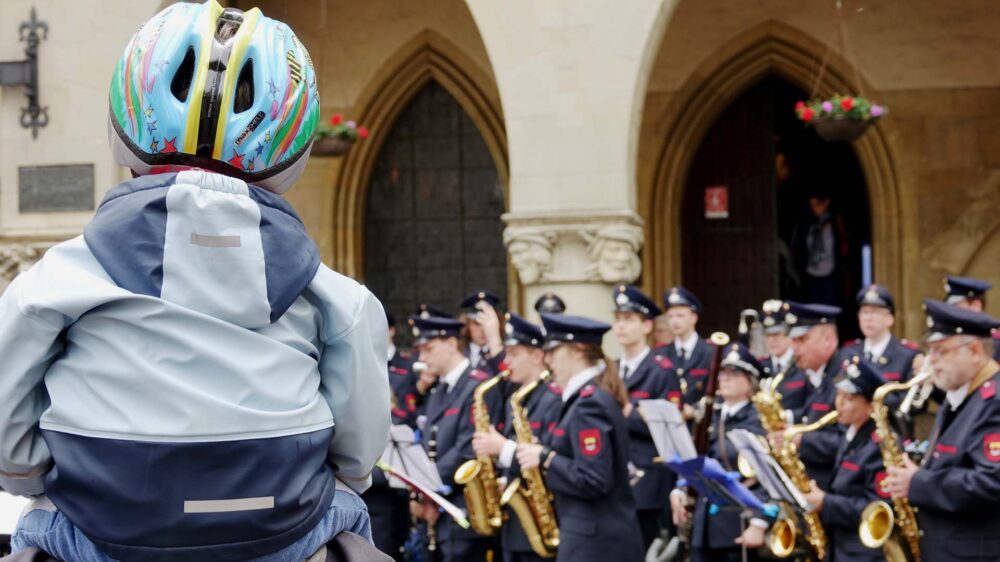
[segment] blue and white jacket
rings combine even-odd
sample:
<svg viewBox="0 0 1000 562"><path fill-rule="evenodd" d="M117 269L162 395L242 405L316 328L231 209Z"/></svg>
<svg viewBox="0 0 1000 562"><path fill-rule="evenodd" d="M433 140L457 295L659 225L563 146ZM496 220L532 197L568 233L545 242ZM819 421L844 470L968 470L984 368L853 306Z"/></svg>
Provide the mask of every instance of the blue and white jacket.
<svg viewBox="0 0 1000 562"><path fill-rule="evenodd" d="M35 265L13 281L0 300L0 486L13 494L47 494L56 507L109 555L122 560L241 560L277 551L307 534L326 513L335 492L335 475L359 492L369 485L371 469L387 443L390 403L385 370L387 331L382 305L366 288L320 264L317 251L295 212L282 198L232 178L197 170L136 178L110 191L83 235L54 247Z"/></svg>

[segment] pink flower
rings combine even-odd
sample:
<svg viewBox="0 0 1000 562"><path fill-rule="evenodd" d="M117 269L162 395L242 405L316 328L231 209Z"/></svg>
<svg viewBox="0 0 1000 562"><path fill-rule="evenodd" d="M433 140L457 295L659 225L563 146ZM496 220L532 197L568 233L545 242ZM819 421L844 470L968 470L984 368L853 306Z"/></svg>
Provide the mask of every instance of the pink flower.
<svg viewBox="0 0 1000 562"><path fill-rule="evenodd" d="M833 104L829 101L824 101L822 104L822 108L824 112L829 113L833 111Z"/></svg>
<svg viewBox="0 0 1000 562"><path fill-rule="evenodd" d="M885 109L881 106L876 104L872 104L870 108L870 115L873 117L878 117L884 114Z"/></svg>
<svg viewBox="0 0 1000 562"><path fill-rule="evenodd" d="M340 124L343 120L343 116L342 115L338 113L333 115L330 120L331 124L335 126Z"/></svg>
<svg viewBox="0 0 1000 562"><path fill-rule="evenodd" d="M356 128L356 124L355 121L351 120L350 120L345 124L350 128Z"/></svg>

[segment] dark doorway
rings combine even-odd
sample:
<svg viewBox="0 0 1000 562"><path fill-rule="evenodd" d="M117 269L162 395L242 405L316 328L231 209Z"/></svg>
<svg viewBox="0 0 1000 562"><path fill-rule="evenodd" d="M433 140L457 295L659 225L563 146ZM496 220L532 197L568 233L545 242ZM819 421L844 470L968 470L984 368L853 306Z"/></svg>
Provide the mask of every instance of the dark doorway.
<svg viewBox="0 0 1000 562"><path fill-rule="evenodd" d="M454 98L437 82L430 82L417 94L396 121L376 162L368 194L365 229L365 281L369 287L396 316L401 325L420 303L427 302L457 313L457 305L465 294L484 286L502 296L507 294L507 257L502 241L503 224L499 218L505 209L503 192L493 160L479 131ZM400 343L405 345L411 338L408 330L400 330Z"/></svg>
<svg viewBox="0 0 1000 562"><path fill-rule="evenodd" d="M768 77L747 90L722 113L697 150L688 174L682 208L682 283L699 295L706 307L698 326L702 335L717 330L734 333L742 308L759 308L764 300L777 297L788 300L819 301L817 280L824 282L829 301L845 309L840 325L842 340L858 336L853 296L862 283L862 248L870 242L870 215L867 191L860 165L849 143L824 141L794 116L795 101L807 99L807 93L777 77ZM814 235L828 221L834 233L833 256L826 255ZM810 210L811 196L829 197L828 215L820 222ZM729 200L724 212L708 201L723 191ZM832 260L832 274L810 278L806 271L823 273Z"/></svg>

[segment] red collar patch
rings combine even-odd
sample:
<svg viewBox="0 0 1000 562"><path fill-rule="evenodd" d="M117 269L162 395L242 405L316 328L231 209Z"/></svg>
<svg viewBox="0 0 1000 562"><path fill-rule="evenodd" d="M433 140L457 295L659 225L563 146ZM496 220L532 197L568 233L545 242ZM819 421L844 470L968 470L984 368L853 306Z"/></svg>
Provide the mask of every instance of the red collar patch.
<svg viewBox="0 0 1000 562"><path fill-rule="evenodd" d="M393 366L389 368L391 373L401 376L406 376L410 373L409 372L408 370L403 368Z"/></svg>
<svg viewBox="0 0 1000 562"><path fill-rule="evenodd" d="M680 404L682 397L681 391L671 391L667 393L666 399L676 404Z"/></svg>
<svg viewBox="0 0 1000 562"><path fill-rule="evenodd" d="M841 462L841 467L852 472L858 472L860 468L857 464L845 460Z"/></svg>
<svg viewBox="0 0 1000 562"><path fill-rule="evenodd" d="M984 436L984 454L987 459L992 462L1000 462L1000 433L991 433Z"/></svg>
<svg viewBox="0 0 1000 562"><path fill-rule="evenodd" d="M642 399L646 399L650 396L649 392L641 391L632 391L628 393L630 398Z"/></svg>
<svg viewBox="0 0 1000 562"><path fill-rule="evenodd" d="M580 431L578 435L579 437L579 445L583 455L591 457L598 455L601 451L602 447L600 430L594 428Z"/></svg>
<svg viewBox="0 0 1000 562"><path fill-rule="evenodd" d="M654 356L654 360L659 367L666 369L673 368L673 364L670 359L665 356L657 354L659 355Z"/></svg>
<svg viewBox="0 0 1000 562"><path fill-rule="evenodd" d="M987 400L993 398L996 394L996 383L992 380L988 380L984 382L980 388L980 392L982 399Z"/></svg>
<svg viewBox="0 0 1000 562"><path fill-rule="evenodd" d="M592 385L587 385L578 392L581 397L588 397L594 394L596 388Z"/></svg>
<svg viewBox="0 0 1000 562"><path fill-rule="evenodd" d="M901 374L897 372L884 372L883 377L888 381L896 381L901 379Z"/></svg>
<svg viewBox="0 0 1000 562"><path fill-rule="evenodd" d="M815 411L829 411L832 407L828 404L822 403L811 403L811 409Z"/></svg>
<svg viewBox="0 0 1000 562"><path fill-rule="evenodd" d="M554 382L548 384L548 386L551 392L556 395L560 397L563 393L563 388L559 385Z"/></svg>
<svg viewBox="0 0 1000 562"><path fill-rule="evenodd" d="M781 385L783 389L795 389L804 387L806 382L803 378L802 380L794 380L786 382Z"/></svg>
<svg viewBox="0 0 1000 562"><path fill-rule="evenodd" d="M472 379L480 381L486 380L490 376L485 372L477 369L471 371L469 375Z"/></svg>

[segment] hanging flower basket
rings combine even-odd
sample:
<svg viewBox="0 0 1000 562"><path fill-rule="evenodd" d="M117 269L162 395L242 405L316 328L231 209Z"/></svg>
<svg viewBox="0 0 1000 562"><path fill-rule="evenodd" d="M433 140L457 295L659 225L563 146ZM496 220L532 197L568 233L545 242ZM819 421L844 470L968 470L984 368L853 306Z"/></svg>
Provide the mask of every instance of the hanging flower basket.
<svg viewBox="0 0 1000 562"><path fill-rule="evenodd" d="M829 141L852 141L860 137L870 125L888 112L886 108L861 97L835 95L831 99L825 100L799 101L794 110L801 121L814 127L822 139Z"/></svg>
<svg viewBox="0 0 1000 562"><path fill-rule="evenodd" d="M318 156L340 156L344 154L360 139L367 138L369 133L367 129L350 120L345 122L341 114L334 114L331 118L329 124L323 123L317 128L311 154Z"/></svg>

